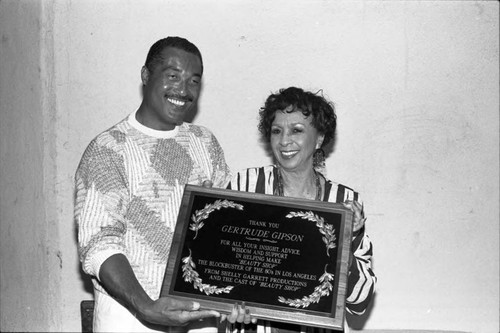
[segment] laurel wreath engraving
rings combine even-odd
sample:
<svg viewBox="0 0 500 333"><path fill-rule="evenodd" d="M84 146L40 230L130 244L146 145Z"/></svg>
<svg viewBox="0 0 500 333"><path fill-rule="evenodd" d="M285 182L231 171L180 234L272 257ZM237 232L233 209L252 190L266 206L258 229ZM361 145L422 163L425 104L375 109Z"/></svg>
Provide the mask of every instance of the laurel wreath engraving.
<svg viewBox="0 0 500 333"><path fill-rule="evenodd" d="M317 280L321 283L315 287L313 293L300 299L290 299L279 296L278 301L297 308L305 308L314 303L318 303L321 297L329 295L333 287L331 281L334 281L334 274L328 273L325 265L325 270L323 275ZM234 286L219 287L208 284L204 284L196 270L196 266L192 258L191 250L189 248L189 256L182 258L183 263L182 268L184 281L192 283L194 288L199 290L207 295L215 294L230 293ZM335 231L332 225L325 223L323 218L312 212L300 212L291 212L285 217L289 218L298 217L315 223L322 235L322 239L325 244L327 255L330 256L329 250L336 247L335 240L336 240ZM191 218L193 222L189 225L189 229L195 232L193 239L196 239L199 230L203 228L204 222L213 211L223 208L234 208L239 210L243 210L243 205L227 200L216 200L214 203L206 205L203 209L195 211Z"/></svg>
<svg viewBox="0 0 500 333"><path fill-rule="evenodd" d="M311 211L307 212L301 212L290 212L286 217L288 218L297 217L314 222L319 229L320 233L323 235L322 239L326 246L326 251L328 257L329 255L329 250L336 247L335 241L336 239L335 230L331 224L324 223L324 219Z"/></svg>
<svg viewBox="0 0 500 333"><path fill-rule="evenodd" d="M243 210L243 205L232 202L233 201L223 200L217 200L211 204L207 204L203 209L195 211L191 218L194 223L190 223L189 229L195 232L193 239L196 239L198 232L204 225L203 221L209 217L210 213L216 210L220 210L222 208L235 208L239 210Z"/></svg>
<svg viewBox="0 0 500 333"><path fill-rule="evenodd" d="M278 301L289 305L298 308L304 308L308 307L312 303L318 303L321 297L329 295L333 287L330 281L333 281L334 277L333 274L327 272L325 266L325 272L318 280L322 284L316 286L312 294L308 296L305 296L301 299L286 299L281 296L278 297Z"/></svg>
<svg viewBox="0 0 500 333"><path fill-rule="evenodd" d="M199 290L207 295L215 294L228 293L232 290L234 286L219 287L208 284L204 284L197 271L195 270L196 266L192 258L191 250L189 248L189 256L182 258L183 263L182 268L184 281L192 283L194 288ZM222 208L235 208L239 210L243 210L243 205L234 203L234 202L226 200L216 200L214 203L205 205L203 209L195 211L195 212L190 219L194 222L189 225L189 229L195 232L193 239L196 239L198 232L204 225L203 221L209 217L210 213L216 210L220 210Z"/></svg>
<svg viewBox="0 0 500 333"><path fill-rule="evenodd" d="M328 273L325 266L324 274L318 279L320 285L316 286L312 294L305 296L301 299L286 299L281 296L278 297L278 301L297 308L301 307L304 308L308 307L312 303L318 303L321 297L329 295L332 289L332 285L330 281L333 281L335 275ZM298 217L316 223L316 225L323 236L322 239L326 246L326 253L329 257L329 250L336 247L335 241L336 239L335 230L332 225L325 223L323 218L312 212L304 212L301 211L297 212L291 212L285 216L288 218Z"/></svg>
<svg viewBox="0 0 500 333"><path fill-rule="evenodd" d="M183 277L185 282L192 282L194 288L199 290L207 295L215 294L228 293L232 290L234 286L228 286L221 288L211 285L207 284L203 284L202 280L199 276L195 269L196 267L191 255L191 250L189 250L189 256L182 259L183 265L182 264Z"/></svg>

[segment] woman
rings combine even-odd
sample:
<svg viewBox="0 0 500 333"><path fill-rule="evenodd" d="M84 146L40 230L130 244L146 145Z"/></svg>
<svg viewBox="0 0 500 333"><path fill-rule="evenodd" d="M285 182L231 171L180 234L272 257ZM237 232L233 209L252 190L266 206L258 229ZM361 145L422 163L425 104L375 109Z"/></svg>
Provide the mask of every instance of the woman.
<svg viewBox="0 0 500 333"><path fill-rule="evenodd" d="M235 190L341 203L353 211L354 215L352 250L346 304L347 312L358 315L364 313L373 295L376 278L371 268L372 245L364 230L365 219L362 205L359 201L358 193L343 185L332 182L324 176L324 153L322 147L326 146L334 137L336 126L336 117L333 105L320 96L295 87L289 87L269 96L260 111L259 131L270 146L276 165L247 169L236 174L228 187ZM305 327L292 324L272 323L260 321L256 332L301 332L314 330L310 327Z"/></svg>

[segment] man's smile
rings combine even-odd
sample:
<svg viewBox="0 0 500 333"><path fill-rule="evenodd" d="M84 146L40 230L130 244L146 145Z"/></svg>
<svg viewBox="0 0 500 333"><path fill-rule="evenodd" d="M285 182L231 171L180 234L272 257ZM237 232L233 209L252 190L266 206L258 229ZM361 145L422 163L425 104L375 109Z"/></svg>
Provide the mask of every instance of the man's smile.
<svg viewBox="0 0 500 333"><path fill-rule="evenodd" d="M167 101L175 105L176 106L181 106L181 107L185 105L188 100L186 99L180 99L171 97L167 97Z"/></svg>

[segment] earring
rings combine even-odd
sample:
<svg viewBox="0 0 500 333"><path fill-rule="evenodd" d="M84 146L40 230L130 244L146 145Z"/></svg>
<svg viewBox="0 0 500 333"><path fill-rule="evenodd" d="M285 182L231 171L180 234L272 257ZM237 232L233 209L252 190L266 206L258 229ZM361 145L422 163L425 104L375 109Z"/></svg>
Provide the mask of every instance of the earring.
<svg viewBox="0 0 500 333"><path fill-rule="evenodd" d="M325 163L325 153L323 149L321 148L317 148L313 156L313 168L317 170L324 170L326 166Z"/></svg>

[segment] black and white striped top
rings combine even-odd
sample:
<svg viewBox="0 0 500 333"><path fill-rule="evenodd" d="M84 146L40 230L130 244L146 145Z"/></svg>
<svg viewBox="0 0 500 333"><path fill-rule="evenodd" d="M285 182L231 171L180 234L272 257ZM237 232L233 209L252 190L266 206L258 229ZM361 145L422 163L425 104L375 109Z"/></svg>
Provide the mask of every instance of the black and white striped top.
<svg viewBox="0 0 500 333"><path fill-rule="evenodd" d="M371 300L375 290L375 284L377 279L372 269L371 259L373 253L372 244L364 229L352 239L352 248L355 260L351 265L348 278L348 287L346 301L346 308L349 313L357 315L363 314L367 308ZM261 167L249 168L236 173L228 187L230 189L249 192L267 194L273 195L277 186L277 174L278 170L275 165ZM349 187L331 181L326 178L324 193L322 200L328 202L342 203L348 200L353 200L360 201L359 194ZM256 332L310 332L313 328L278 323L260 322ZM246 332L253 331L247 328Z"/></svg>

